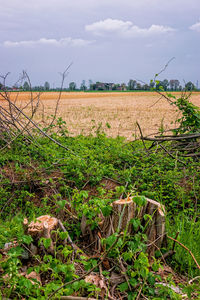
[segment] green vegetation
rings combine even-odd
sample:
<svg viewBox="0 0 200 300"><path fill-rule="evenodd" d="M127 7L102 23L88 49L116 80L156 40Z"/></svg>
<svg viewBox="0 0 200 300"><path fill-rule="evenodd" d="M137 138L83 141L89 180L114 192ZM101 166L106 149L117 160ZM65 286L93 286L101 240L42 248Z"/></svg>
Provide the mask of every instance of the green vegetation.
<svg viewBox="0 0 200 300"><path fill-rule="evenodd" d="M0 231L0 275L1 297L16 299L48 299L53 292L63 286L56 294L56 299L63 295L75 295L102 299L102 291L95 284L86 281L80 276L79 265L82 273L92 270L99 272L107 281L108 290L105 289L104 298L110 299L109 288L112 272L120 274L119 261L123 260L125 266L126 280L117 284L116 290L127 299L139 299L141 294L150 299L181 299L181 295L174 292L171 286L179 285L188 299L196 299L200 298L199 279L200 271L190 253L183 247L167 238L165 247L157 251L154 258L149 259L147 252L145 229L149 216L145 215L146 225L138 218L131 220L134 231L133 235L117 232L106 238L100 238L102 247L106 258L100 269L100 255L94 245L88 245L89 235L83 235L81 231L81 220L84 215L91 234L98 235L100 215L109 216L111 209L110 204L122 195L126 196L132 195L139 206L145 205L145 197L151 198L165 205L167 213L167 235L176 239L190 250L200 264L200 254L199 250L200 238L200 205L198 196L200 192L200 172L199 161L188 157L182 157L181 160L167 155L163 149L159 149L146 151L141 140L129 143L122 137L112 138L107 137L99 125L94 136L84 136L70 137L61 118L52 129L51 136L70 150L66 150L44 137L34 136L34 140L30 142L22 135L13 142L12 146L1 152L0 161L1 170L0 177L0 212L1 216ZM31 236L25 234L22 224L25 216L31 221L44 214L49 214L62 220L67 232L56 231L55 253L51 254L47 251L50 245L49 239L39 239L39 245L43 245L44 252L28 258L26 249L32 242ZM191 122L191 116L189 112L180 121L180 133L184 132L183 128L190 132L197 129L196 122ZM162 256L175 246L175 254L165 259L177 274L170 273L163 277ZM85 257L82 253L75 253L71 245L63 242L69 235L72 239L89 257ZM33 271L40 275L42 284L35 279L31 280L22 275L25 264L27 275ZM190 106L186 99L175 103L180 109ZM5 243L16 243L5 255ZM198 110L191 105L193 117L199 120ZM114 187L108 187L105 180L116 183ZM190 285L188 280L197 277ZM0 146L5 146L1 139ZM146 142L147 148L152 143ZM165 281L165 286L158 284Z"/></svg>

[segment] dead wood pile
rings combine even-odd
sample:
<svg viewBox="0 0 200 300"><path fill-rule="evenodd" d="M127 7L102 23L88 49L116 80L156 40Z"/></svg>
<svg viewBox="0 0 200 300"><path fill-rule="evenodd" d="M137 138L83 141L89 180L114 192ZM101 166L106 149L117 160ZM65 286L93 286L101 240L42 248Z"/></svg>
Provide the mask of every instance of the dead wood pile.
<svg viewBox="0 0 200 300"><path fill-rule="evenodd" d="M10 146L15 140L21 136L23 136L24 142L35 142L34 136L38 133L41 135L46 137L64 149L69 150L68 148L61 144L56 140L51 137L47 132L51 129L57 116L58 108L61 97L64 82L67 72L71 65L71 63L61 75L62 75L61 87L56 100L56 105L54 113L47 123L45 115L44 106L42 102L40 97L42 92L33 92L30 79L27 73L24 70L17 84L21 86L25 79L27 80L29 88L27 92L29 95L28 100L26 101L21 100L21 94L20 94L22 90L18 89L14 94L12 89L7 88L6 84L6 80L9 74L8 72L5 76L0 76L4 83L0 85L1 89L0 90L0 145L1 143L0 151ZM44 124L42 129L41 124Z"/></svg>

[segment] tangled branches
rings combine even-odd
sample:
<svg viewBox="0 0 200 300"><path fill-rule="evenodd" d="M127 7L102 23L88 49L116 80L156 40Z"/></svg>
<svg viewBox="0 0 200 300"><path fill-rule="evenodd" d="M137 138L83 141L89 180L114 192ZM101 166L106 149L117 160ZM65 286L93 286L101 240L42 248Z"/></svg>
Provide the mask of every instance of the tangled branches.
<svg viewBox="0 0 200 300"><path fill-rule="evenodd" d="M144 140L153 142L150 149L156 146L161 148L172 157L174 157L174 154L177 160L177 153L182 156L198 158L200 155L200 112L199 108L189 101L191 94L184 91L179 98L177 98L169 93L165 93L161 90L155 90L161 97L168 101L169 104L175 106L180 113L180 117L175 121L179 124L178 128L172 129L170 134L165 135L164 131L159 135L152 137L144 137L141 133L141 138L144 144ZM169 147L164 147L163 144L164 142L168 143L171 142Z"/></svg>
<svg viewBox="0 0 200 300"><path fill-rule="evenodd" d="M57 99L56 106L52 119L50 123L47 127L45 131L40 127L41 120L41 116L44 123L44 109L41 100L41 92L33 93L31 86L31 82L27 72L23 71L22 75L18 82L22 83L25 79L28 83L30 88L28 100L26 101L19 98L21 97L20 90L14 93L6 88L6 81L9 74L8 72L6 75L0 77L3 81L0 92L0 142L1 146L0 151L11 145L19 136L23 135L25 139L30 141L34 140L33 135L33 130L41 134L67 150L70 150L54 139L47 133L49 128L51 128L56 118L59 104L64 83L65 77L66 79L68 69L70 68L71 64L70 64L63 73L61 73L62 78L60 91Z"/></svg>

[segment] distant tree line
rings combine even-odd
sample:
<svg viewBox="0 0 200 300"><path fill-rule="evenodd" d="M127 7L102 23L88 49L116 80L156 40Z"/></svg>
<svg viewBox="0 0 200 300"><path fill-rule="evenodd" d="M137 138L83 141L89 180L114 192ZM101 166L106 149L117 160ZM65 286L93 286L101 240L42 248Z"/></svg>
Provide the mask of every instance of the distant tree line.
<svg viewBox="0 0 200 300"><path fill-rule="evenodd" d="M65 91L149 91L153 89L160 90L158 89L163 89L166 91L181 91L185 89L189 91L198 90L198 81L196 85L190 81L186 83L182 86L179 81L180 80L174 79L170 80L166 79L158 81L157 79L156 81L150 80L149 84L134 80L130 79L127 84L125 83L117 83L99 82L93 83L92 80L89 80L87 85L85 80L82 81L80 87L78 88L76 82L70 82L68 86L62 89ZM57 91L61 89L59 87L55 88L50 86L49 82L46 81L43 86L31 86L26 80L23 85L19 86L7 87L7 89L15 91L15 90L24 91L30 91L28 90L37 91ZM3 87L2 83L0 83L0 89L4 88Z"/></svg>

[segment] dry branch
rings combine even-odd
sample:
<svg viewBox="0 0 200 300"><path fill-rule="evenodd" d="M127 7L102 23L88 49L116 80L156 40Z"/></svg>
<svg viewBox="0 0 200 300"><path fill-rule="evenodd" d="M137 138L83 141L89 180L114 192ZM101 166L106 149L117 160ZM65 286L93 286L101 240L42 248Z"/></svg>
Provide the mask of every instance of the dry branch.
<svg viewBox="0 0 200 300"><path fill-rule="evenodd" d="M193 259L198 269L200 270L200 266L197 261L195 257L189 248L188 248L180 242L177 240L169 236L167 236L167 237L177 243L187 251L189 252L189 253Z"/></svg>
<svg viewBox="0 0 200 300"><path fill-rule="evenodd" d="M142 137L144 140L151 141L163 142L166 141L177 141L182 140L195 139L200 137L200 133L195 133L191 134L187 134L178 136L165 136L150 138L152 137Z"/></svg>
<svg viewBox="0 0 200 300"><path fill-rule="evenodd" d="M60 299L65 300L98 300L94 298L83 297L69 296L61 296Z"/></svg>
<svg viewBox="0 0 200 300"><path fill-rule="evenodd" d="M47 128L45 131L41 129L37 122L35 121L36 115L39 110L41 100L39 92L35 97L31 88L31 82L28 75L24 70L21 79L22 82L25 78L28 82L30 87L30 98L28 103L17 103L20 93L18 92L14 100L12 100L11 93L7 91L6 86L6 80L9 73L4 76L0 76L3 80L3 87L0 93L0 100L4 100L0 106L0 141L4 141L4 146L0 149L2 150L9 146L22 134L26 140L33 141L34 139L32 135L33 130L35 130L52 141L53 142L64 149L73 153L69 148L63 145L56 140L51 137L47 132L48 128L51 128L56 118L58 109L59 102L61 98L61 95L65 78L68 70L72 64L70 64L62 74L62 79L61 88L58 97L54 114L50 124L46 126ZM30 110L30 115L24 111Z"/></svg>
<svg viewBox="0 0 200 300"><path fill-rule="evenodd" d="M75 252L77 254L80 256L81 255L86 257L87 258L89 257L73 242L68 232L67 239L63 241L66 243L68 242L66 241L68 241L72 248ZM67 231L62 222L60 221L62 220L58 220L58 224L61 229L63 232L67 232Z"/></svg>

